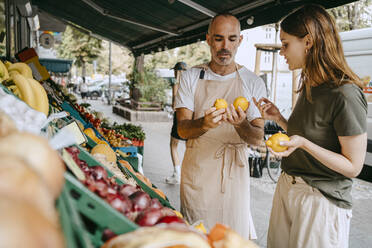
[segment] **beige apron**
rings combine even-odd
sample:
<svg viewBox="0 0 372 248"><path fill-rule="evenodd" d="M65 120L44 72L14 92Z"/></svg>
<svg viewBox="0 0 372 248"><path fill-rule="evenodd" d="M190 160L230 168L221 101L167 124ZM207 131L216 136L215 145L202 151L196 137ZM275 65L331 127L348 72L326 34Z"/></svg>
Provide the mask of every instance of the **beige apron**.
<svg viewBox="0 0 372 248"><path fill-rule="evenodd" d="M182 166L180 194L181 198L181 210L187 220L191 223L201 220L210 229L217 223L228 225L246 239L257 239L250 210L250 177L248 161L248 152L247 145L240 137L233 126L227 122L223 122L219 127L210 130L201 136L195 139L189 139L186 144L186 150ZM236 78L224 81L219 81L199 79L196 88L194 102L194 114L193 119L197 119L204 116L205 111L212 106L217 98L224 98L229 104L233 103L235 98L243 95L243 91L242 82L237 69Z"/></svg>

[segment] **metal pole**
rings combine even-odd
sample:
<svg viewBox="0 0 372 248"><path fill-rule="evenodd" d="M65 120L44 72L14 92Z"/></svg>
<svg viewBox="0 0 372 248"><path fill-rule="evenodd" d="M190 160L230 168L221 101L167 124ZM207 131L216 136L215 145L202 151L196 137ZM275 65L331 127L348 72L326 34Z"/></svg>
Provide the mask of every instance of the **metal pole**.
<svg viewBox="0 0 372 248"><path fill-rule="evenodd" d="M10 4L10 0L6 0L5 3L5 9L6 33L6 59L9 60L10 60L11 56L11 34L10 36L11 30L11 17Z"/></svg>
<svg viewBox="0 0 372 248"><path fill-rule="evenodd" d="M13 20L14 38L14 53L17 53L19 50L19 38L20 38L18 34L18 19L16 3L13 0Z"/></svg>
<svg viewBox="0 0 372 248"><path fill-rule="evenodd" d="M112 72L111 59L112 52L111 41L109 43L109 76L108 93L108 104L111 105L111 76Z"/></svg>

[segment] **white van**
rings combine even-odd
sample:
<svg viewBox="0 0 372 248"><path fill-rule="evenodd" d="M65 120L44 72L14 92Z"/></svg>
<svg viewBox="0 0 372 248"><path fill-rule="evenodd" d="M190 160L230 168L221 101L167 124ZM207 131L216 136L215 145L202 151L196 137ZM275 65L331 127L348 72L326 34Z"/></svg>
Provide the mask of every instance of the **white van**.
<svg viewBox="0 0 372 248"><path fill-rule="evenodd" d="M344 52L347 62L353 71L362 79L366 80L367 86L364 90L368 101L368 122L367 126L368 140L367 154L364 168L359 176L361 178L372 182L372 155L371 151L372 141L372 74L372 27L344 32L341 32L340 35L343 45Z"/></svg>

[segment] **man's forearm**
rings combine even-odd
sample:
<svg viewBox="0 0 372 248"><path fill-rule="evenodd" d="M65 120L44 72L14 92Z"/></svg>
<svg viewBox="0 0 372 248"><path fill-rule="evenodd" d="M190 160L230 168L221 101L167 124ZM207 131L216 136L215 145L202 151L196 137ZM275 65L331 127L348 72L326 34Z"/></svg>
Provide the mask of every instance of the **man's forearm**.
<svg viewBox="0 0 372 248"><path fill-rule="evenodd" d="M178 122L178 133L181 138L188 139L196 138L200 136L206 132L208 130L204 127L203 126L203 117L195 120L183 120Z"/></svg>
<svg viewBox="0 0 372 248"><path fill-rule="evenodd" d="M263 127L255 126L251 124L248 120L244 120L240 125L236 126L234 126L239 135L246 143L254 145L260 145L262 141L264 136L264 132Z"/></svg>

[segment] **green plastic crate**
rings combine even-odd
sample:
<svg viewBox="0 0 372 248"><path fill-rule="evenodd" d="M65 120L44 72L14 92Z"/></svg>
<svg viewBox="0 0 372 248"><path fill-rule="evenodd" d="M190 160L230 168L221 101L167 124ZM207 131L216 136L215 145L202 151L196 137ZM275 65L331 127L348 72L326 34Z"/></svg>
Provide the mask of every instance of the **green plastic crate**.
<svg viewBox="0 0 372 248"><path fill-rule="evenodd" d="M152 198L157 198L162 204L162 205L170 208L174 210L175 208L171 206L171 205L167 197L165 199L160 196L148 186L134 175L134 174L125 167L118 165L120 169L121 169L123 173L128 174L133 178L135 179L137 183L142 189L145 192ZM153 187L157 188L154 184Z"/></svg>
<svg viewBox="0 0 372 248"><path fill-rule="evenodd" d="M74 205L80 214L85 225L90 239L95 247L99 247L103 244L102 235L105 229L109 229L118 235L136 230L138 226L112 207L102 199L88 189L70 173L66 172L65 175L67 192L71 198Z"/></svg>
<svg viewBox="0 0 372 248"><path fill-rule="evenodd" d="M142 189L145 192L152 198L157 198L162 204L164 206L174 209L171 205L167 198L166 200L161 197L149 187L139 179L132 173L126 168L122 166L121 166L119 162L117 165L124 174L135 179L138 184ZM88 166L93 166L98 165L102 166L100 162L99 162L87 152L82 148L79 145L78 147L80 151L79 155L79 159L83 160L87 162ZM116 178L116 182L120 185L124 183L123 181L122 181L118 178ZM113 174L110 171L110 170L103 166L107 171L110 178Z"/></svg>
<svg viewBox="0 0 372 248"><path fill-rule="evenodd" d="M65 186L59 197L57 201L57 205L56 206L59 213L61 227L63 231L64 235L65 243L66 247L71 248L94 248L90 240L89 236L77 210L73 204L68 194L68 190L66 186Z"/></svg>

